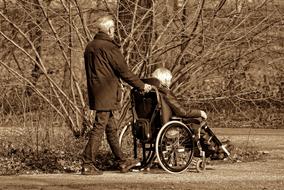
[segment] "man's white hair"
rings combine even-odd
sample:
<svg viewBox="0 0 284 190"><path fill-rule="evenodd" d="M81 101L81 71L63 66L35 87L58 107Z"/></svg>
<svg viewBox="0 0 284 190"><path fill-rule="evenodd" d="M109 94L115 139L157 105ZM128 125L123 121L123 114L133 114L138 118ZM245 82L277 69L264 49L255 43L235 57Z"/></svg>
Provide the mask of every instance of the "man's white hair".
<svg viewBox="0 0 284 190"><path fill-rule="evenodd" d="M110 16L104 16L100 18L97 21L98 28L99 30L107 33L108 32L110 28L115 26L113 18Z"/></svg>
<svg viewBox="0 0 284 190"><path fill-rule="evenodd" d="M167 69L163 67L161 67L157 69L152 73L152 76L156 78L160 81L162 85L169 88L171 84L172 75L170 70Z"/></svg>

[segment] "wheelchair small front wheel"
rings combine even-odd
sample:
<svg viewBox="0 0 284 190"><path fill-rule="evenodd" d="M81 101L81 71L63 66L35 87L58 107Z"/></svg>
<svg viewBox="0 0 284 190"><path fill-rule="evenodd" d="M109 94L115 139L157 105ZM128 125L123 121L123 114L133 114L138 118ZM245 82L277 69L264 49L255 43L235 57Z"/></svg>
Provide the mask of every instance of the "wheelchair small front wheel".
<svg viewBox="0 0 284 190"><path fill-rule="evenodd" d="M189 127L183 123L179 121L170 121L163 126L160 130L157 136L155 148L157 158L161 167L165 170L170 173L181 173L187 170L192 160L194 152L194 141L192 133Z"/></svg>
<svg viewBox="0 0 284 190"><path fill-rule="evenodd" d="M197 172L201 173L202 172L206 169L206 163L202 162L204 161L200 159L196 162L196 168Z"/></svg>

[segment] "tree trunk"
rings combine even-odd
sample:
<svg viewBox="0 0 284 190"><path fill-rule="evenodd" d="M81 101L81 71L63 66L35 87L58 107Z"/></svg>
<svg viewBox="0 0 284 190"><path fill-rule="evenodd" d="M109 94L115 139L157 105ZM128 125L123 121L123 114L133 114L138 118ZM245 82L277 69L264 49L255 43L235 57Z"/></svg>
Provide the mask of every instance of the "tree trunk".
<svg viewBox="0 0 284 190"><path fill-rule="evenodd" d="M30 36L31 41L35 42L34 43L35 48L38 53L39 56L41 56L41 50L42 36L42 32L39 26L41 22L41 16L39 8L37 1L34 0L33 3L35 4L31 5L31 10L35 10L36 14L35 13L36 24L32 22L29 24ZM31 81L33 85L37 85L36 84L42 74L42 72L38 66L39 65L35 64L31 74ZM33 92L33 91L30 85L27 85L26 88L25 93L27 96L31 96ZM39 62L40 57L36 56L35 60L38 62Z"/></svg>
<svg viewBox="0 0 284 190"><path fill-rule="evenodd" d="M72 83L73 79L71 74L72 72L72 45L73 47L72 40L72 22L71 5L70 0L68 4L69 12L69 23L68 27L69 35L69 47L68 51L69 63L69 65L67 61L64 66L64 73L62 85L62 89L70 96L71 95Z"/></svg>

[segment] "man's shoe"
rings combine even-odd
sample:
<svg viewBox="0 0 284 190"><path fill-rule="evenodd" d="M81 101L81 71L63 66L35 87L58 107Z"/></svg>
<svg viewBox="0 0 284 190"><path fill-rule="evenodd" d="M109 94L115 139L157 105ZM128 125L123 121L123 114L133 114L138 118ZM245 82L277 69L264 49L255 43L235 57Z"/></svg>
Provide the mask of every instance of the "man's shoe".
<svg viewBox="0 0 284 190"><path fill-rule="evenodd" d="M83 165L82 168L81 174L84 175L102 175L103 173L103 172L94 166L92 165Z"/></svg>
<svg viewBox="0 0 284 190"><path fill-rule="evenodd" d="M128 160L124 161L124 162L120 164L120 171L121 173L125 173L127 172L132 168L136 166L140 166L141 165L140 161L134 160Z"/></svg>

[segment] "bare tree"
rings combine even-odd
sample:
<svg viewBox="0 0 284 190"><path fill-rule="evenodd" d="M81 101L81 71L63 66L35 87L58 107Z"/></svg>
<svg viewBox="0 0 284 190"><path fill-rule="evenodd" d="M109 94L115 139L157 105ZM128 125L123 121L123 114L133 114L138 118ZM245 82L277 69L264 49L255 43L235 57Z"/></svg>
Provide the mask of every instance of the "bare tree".
<svg viewBox="0 0 284 190"><path fill-rule="evenodd" d="M16 78L35 92L30 98L40 97L61 116L74 133L81 129L82 119L91 122L86 113L86 90L84 78L83 59L83 51L87 42L91 40L96 30L94 24L98 16L106 12L113 14L116 18L118 28L117 32L122 51L128 64L134 72L143 77L149 76L153 69L162 65L172 70L174 77L172 88L185 103L193 103L211 106L211 110L220 112L221 99L225 101L237 110L245 113L240 102L253 102L254 107L258 107L257 101L277 102L284 97L279 95L281 90L279 81L283 80L283 66L279 63L283 62L282 18L281 5L274 0L262 1L259 5L249 1L223 0L182 0L168 1L139 0L135 1L125 0L115 1L111 0L97 1L75 0L26 1L22 0L20 4L16 6L13 1L5 0L1 6L0 16L1 22L0 39L1 43L0 64L6 70L1 75ZM123 122L128 109L129 91L125 91L123 112L119 116ZM264 68L268 69L266 81L264 75L253 73ZM267 95L268 91L263 89L264 84L274 92L273 96ZM271 81L277 81L273 86Z"/></svg>

